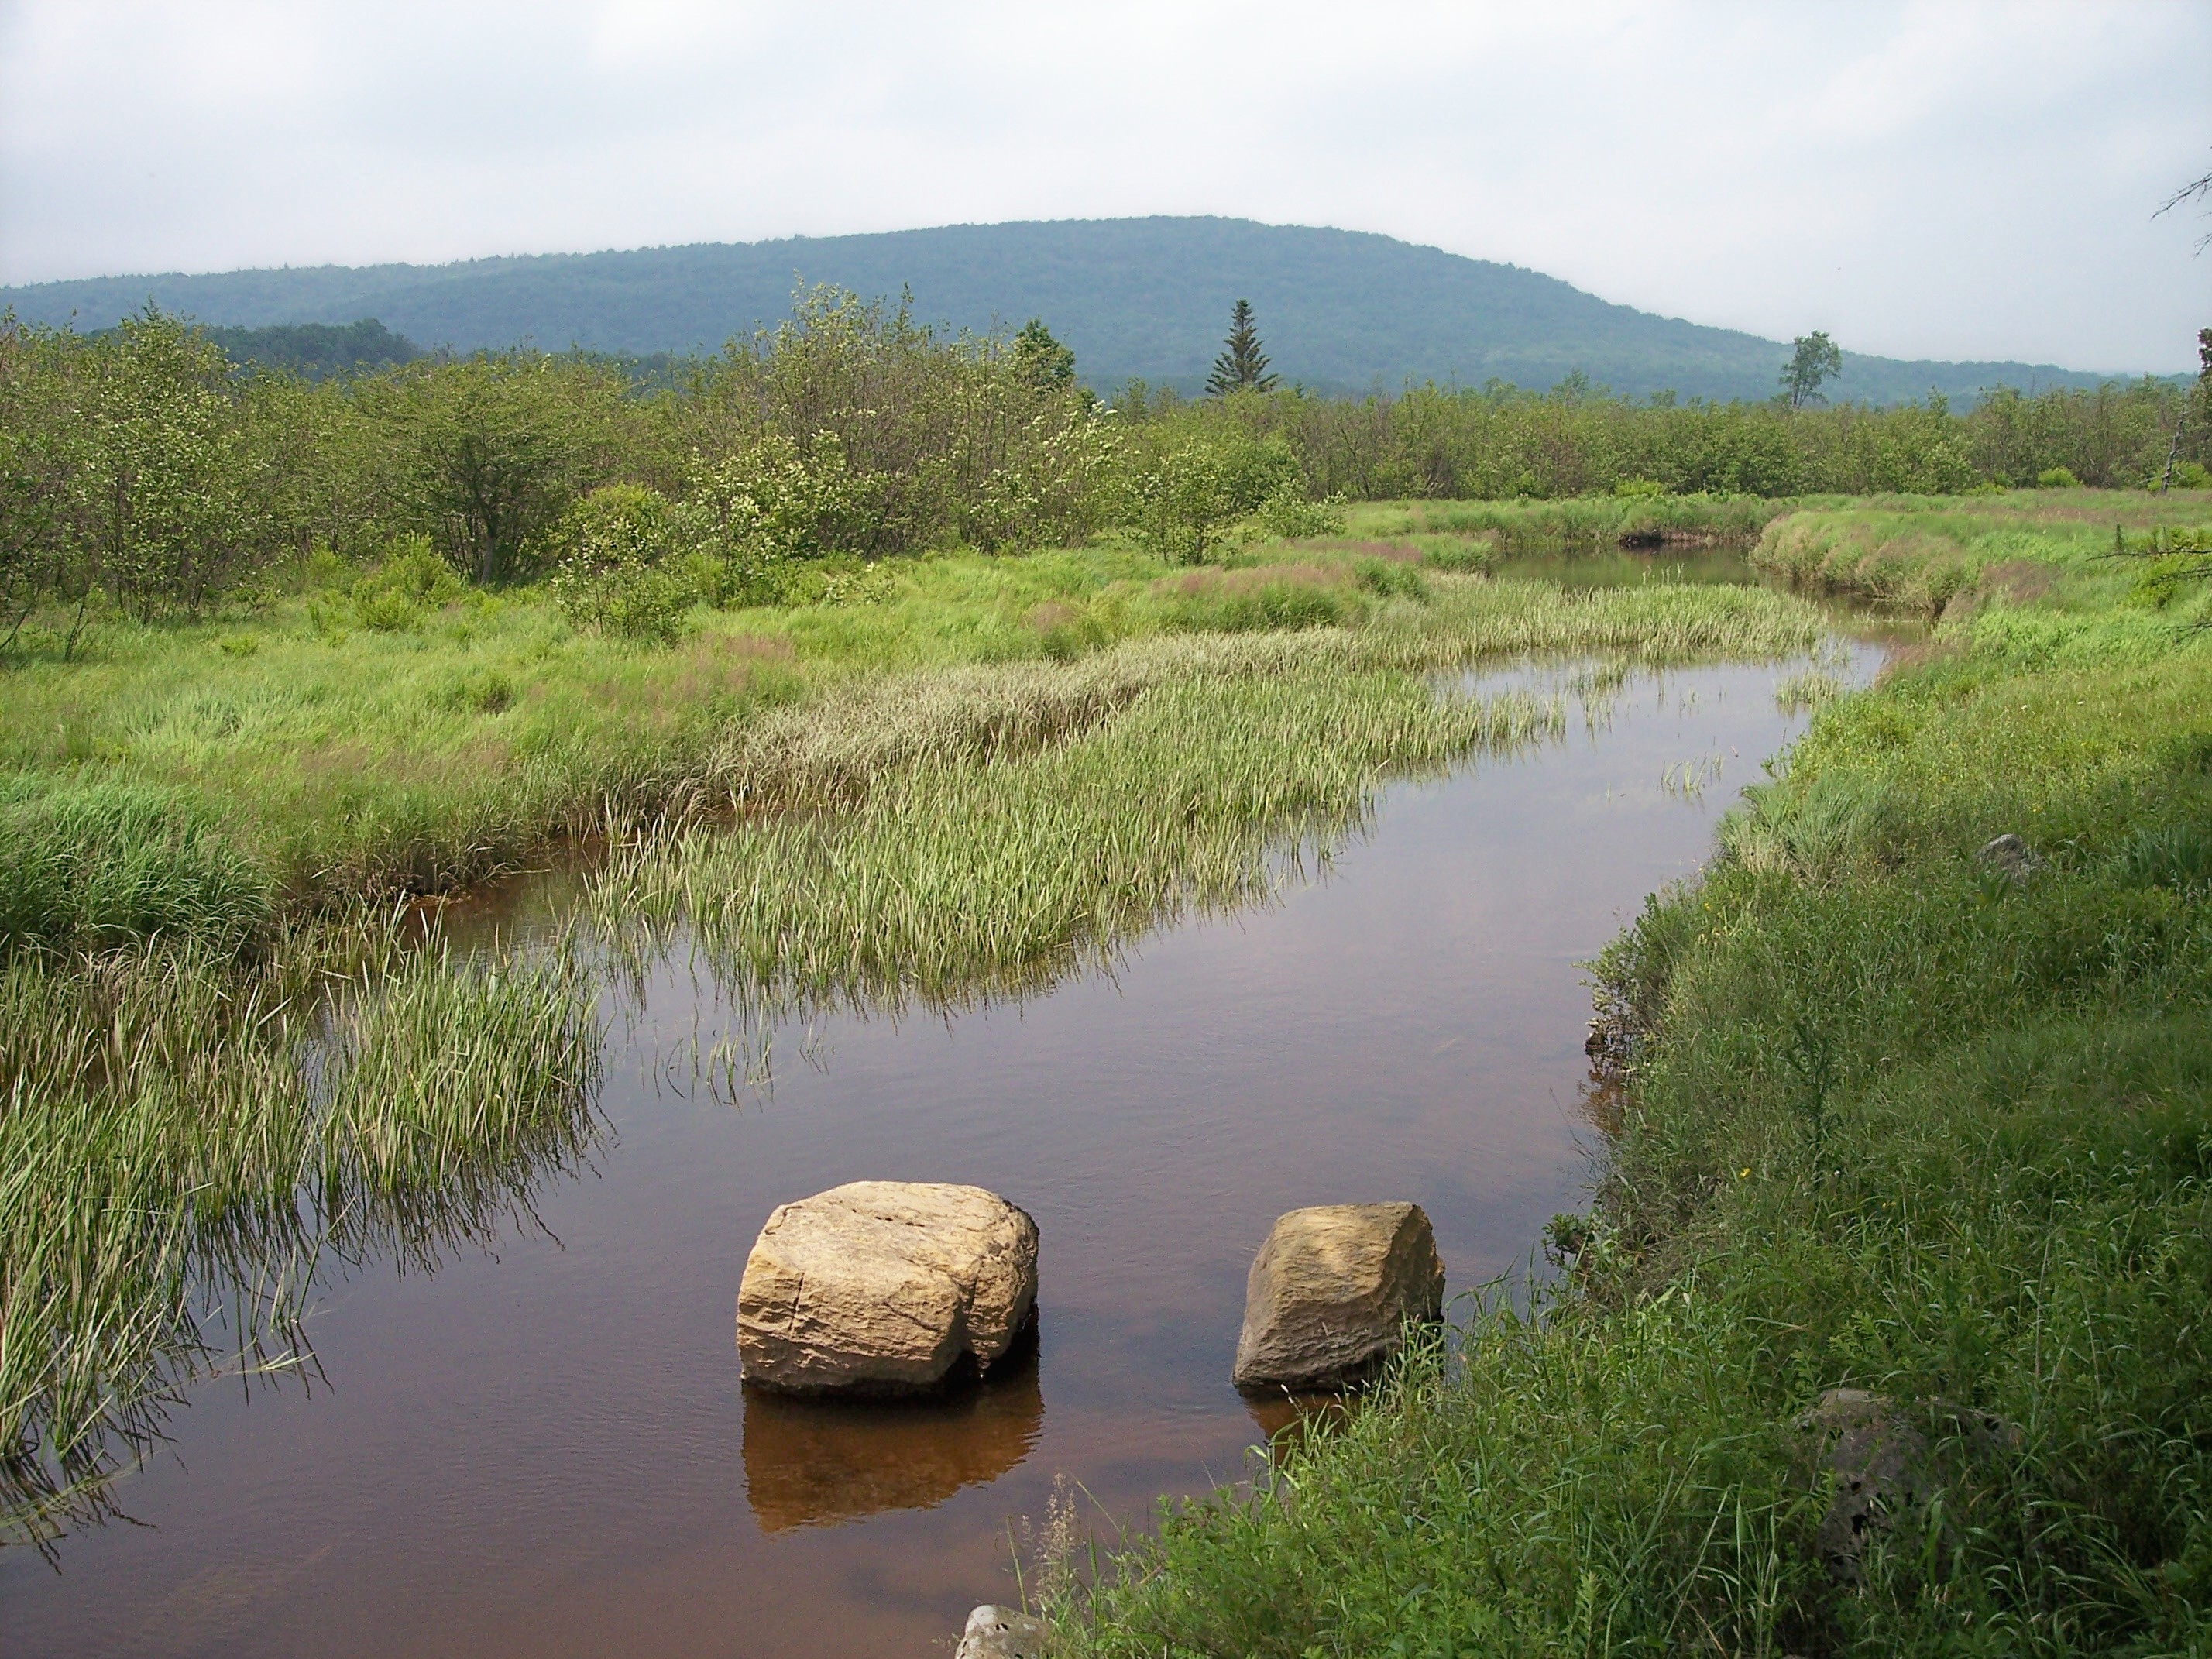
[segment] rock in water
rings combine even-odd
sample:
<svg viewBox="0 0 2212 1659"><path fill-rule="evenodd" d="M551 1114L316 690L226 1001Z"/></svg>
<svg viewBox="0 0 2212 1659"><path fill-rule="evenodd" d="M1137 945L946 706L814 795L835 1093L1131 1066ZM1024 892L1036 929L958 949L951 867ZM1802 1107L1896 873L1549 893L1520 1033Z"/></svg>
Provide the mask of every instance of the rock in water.
<svg viewBox="0 0 2212 1659"><path fill-rule="evenodd" d="M985 1605L975 1607L967 1620L961 1641L955 1650L954 1659L1042 1659L1045 1630L1040 1619L998 1606Z"/></svg>
<svg viewBox="0 0 2212 1659"><path fill-rule="evenodd" d="M1038 1232L1030 1215L992 1193L973 1186L859 1181L778 1208L763 1228L744 1266L738 1310L738 1345L746 1380L790 1392L908 1393L937 1386L965 1358L981 1374L1006 1353L1026 1327L1035 1306Z"/></svg>
<svg viewBox="0 0 2212 1659"><path fill-rule="evenodd" d="M1250 1269L1233 1381L1242 1389L1325 1388L1358 1380L1399 1349L1406 1320L1431 1322L1440 1319L1445 1273L1428 1218L1417 1204L1328 1205L1292 1211L1278 1218Z"/></svg>

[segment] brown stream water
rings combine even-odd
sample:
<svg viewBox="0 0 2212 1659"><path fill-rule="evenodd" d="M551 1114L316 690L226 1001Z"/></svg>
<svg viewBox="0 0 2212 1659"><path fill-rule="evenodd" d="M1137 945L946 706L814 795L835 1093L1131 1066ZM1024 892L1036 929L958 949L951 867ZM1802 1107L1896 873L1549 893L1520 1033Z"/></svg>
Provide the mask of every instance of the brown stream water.
<svg viewBox="0 0 2212 1659"><path fill-rule="evenodd" d="M1008 1523L1043 1514L1056 1474L1082 1483L1095 1531L1149 1516L1154 1499L1240 1477L1265 1429L1228 1383L1247 1265L1276 1213L1310 1203L1414 1199L1431 1214L1455 1292L1531 1263L1544 1221L1587 1200L1586 994L1577 967L1632 918L1646 893L1699 866L1719 812L1804 723L1777 710L1775 684L1796 665L1701 668L1631 678L1607 720L1524 757L1383 789L1370 830L1272 908L1182 925L1139 942L1117 975L1082 977L1025 1001L944 1019L842 1017L822 1024L803 1058L782 1040L773 1090L731 1102L693 1087L690 1043L726 1016L683 966L655 975L640 1009L611 1020L604 1108L613 1133L590 1170L555 1185L526 1224L427 1275L374 1264L328 1284L310 1323L319 1376L203 1386L173 1420L174 1437L118 1493L131 1518L63 1540L57 1569L25 1548L0 1553L0 1650L12 1659L83 1654L271 1656L886 1656L939 1652L973 1603L1012 1598ZM939 1402L825 1406L751 1397L740 1387L732 1317L746 1249L775 1205L862 1176L976 1182L1027 1207L1042 1228L1041 1340L1035 1359L981 1388ZM1662 785L1668 769L1709 759L1699 796ZM1476 682L1556 684L1566 671L1529 667ZM1879 652L1859 645L1849 677L1865 678Z"/></svg>

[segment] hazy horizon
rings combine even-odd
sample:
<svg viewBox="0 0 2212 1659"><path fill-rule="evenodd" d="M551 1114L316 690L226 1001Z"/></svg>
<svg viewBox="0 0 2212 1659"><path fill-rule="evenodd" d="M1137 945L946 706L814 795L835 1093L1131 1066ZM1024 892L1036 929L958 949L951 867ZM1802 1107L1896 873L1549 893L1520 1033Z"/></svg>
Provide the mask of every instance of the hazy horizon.
<svg viewBox="0 0 2212 1659"><path fill-rule="evenodd" d="M1204 214L1370 232L1551 275L1617 304L1776 339L1823 327L1851 350L1905 359L2008 360L2117 373L2193 369L2195 329L2212 321L2212 256L2195 250L2212 221L2156 208L2212 162L2212 9L2168 0L2124 6L1607 4L1543 11L1401 4L1364 10L1140 6L1104 15L948 7L917 29L906 9L861 4L836 15L690 3L391 6L368 25L349 8L228 1L191 8L13 0L0 7L0 280L8 283L270 267L415 264L988 224Z"/></svg>

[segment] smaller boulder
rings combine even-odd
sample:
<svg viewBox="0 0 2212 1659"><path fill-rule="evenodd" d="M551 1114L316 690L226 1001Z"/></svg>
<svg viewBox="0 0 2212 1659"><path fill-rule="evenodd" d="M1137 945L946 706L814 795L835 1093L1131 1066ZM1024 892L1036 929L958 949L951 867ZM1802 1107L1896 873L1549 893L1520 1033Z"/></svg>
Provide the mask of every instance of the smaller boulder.
<svg viewBox="0 0 2212 1659"><path fill-rule="evenodd" d="M1795 1425L1814 1465L1838 1477L1832 1498L1816 1531L1815 1550L1834 1583L1857 1583L1865 1538L1870 1532L1892 1527L1899 1515L1927 1500L1936 1482L1923 1421L1969 1453L1984 1455L2018 1445L2018 1430L2001 1416L1938 1398L1909 1410L1889 1398L1853 1388L1829 1389Z"/></svg>
<svg viewBox="0 0 2212 1659"><path fill-rule="evenodd" d="M2008 833L1996 836L1984 846L1978 854L1978 860L1993 872L2016 884L2026 884L2038 871L2042 861L2017 834Z"/></svg>
<svg viewBox="0 0 2212 1659"><path fill-rule="evenodd" d="M1251 1267L1233 1378L1244 1389L1338 1388L1365 1378L1400 1348L1406 1322L1440 1320L1445 1274L1428 1218L1417 1204L1396 1203L1313 1206L1279 1216Z"/></svg>
<svg viewBox="0 0 2212 1659"><path fill-rule="evenodd" d="M1036 1294L1038 1231L1030 1216L993 1193L965 1185L858 1181L778 1208L763 1228L745 1263L738 1306L738 1344L746 1382L788 1392L904 1393L935 1389L964 1364L980 1376L1005 1357L1030 1325Z"/></svg>
<svg viewBox="0 0 2212 1659"><path fill-rule="evenodd" d="M976 1607L968 1618L962 1638L955 1651L955 1659L1041 1659L1044 1652L1045 1627L1038 1618L1001 1607L989 1604Z"/></svg>

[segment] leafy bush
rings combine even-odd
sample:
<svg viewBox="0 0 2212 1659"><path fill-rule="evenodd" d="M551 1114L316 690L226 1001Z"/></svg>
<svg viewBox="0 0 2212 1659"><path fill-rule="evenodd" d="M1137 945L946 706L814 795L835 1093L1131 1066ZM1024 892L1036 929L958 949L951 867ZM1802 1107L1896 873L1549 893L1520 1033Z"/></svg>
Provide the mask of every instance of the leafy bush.
<svg viewBox="0 0 2212 1659"><path fill-rule="evenodd" d="M671 556L679 526L679 515L658 491L635 484L601 487L580 501L564 516L553 538L561 552L550 590L565 615L579 625L666 643L678 637L684 615L701 597L697 570Z"/></svg>
<svg viewBox="0 0 2212 1659"><path fill-rule="evenodd" d="M1162 556L1176 562L1200 563L1230 524L1273 501L1303 490L1295 457L1280 437L1261 439L1233 426L1187 437L1138 467L1129 483L1123 514L1143 541Z"/></svg>
<svg viewBox="0 0 2212 1659"><path fill-rule="evenodd" d="M2081 487L2080 479L2067 467L2060 465L2045 469L2038 472L2035 480L2036 487L2042 489L2075 489Z"/></svg>
<svg viewBox="0 0 2212 1659"><path fill-rule="evenodd" d="M433 548L427 536L416 535L394 540L380 565L352 583L349 596L359 625L379 632L410 632L419 628L429 612L459 599L465 590L449 563Z"/></svg>
<svg viewBox="0 0 2212 1659"><path fill-rule="evenodd" d="M1279 484L1260 505L1256 515L1260 526L1269 535L1287 540L1341 535L1346 531L1346 503L1340 495L1316 500L1308 495L1301 481Z"/></svg>

